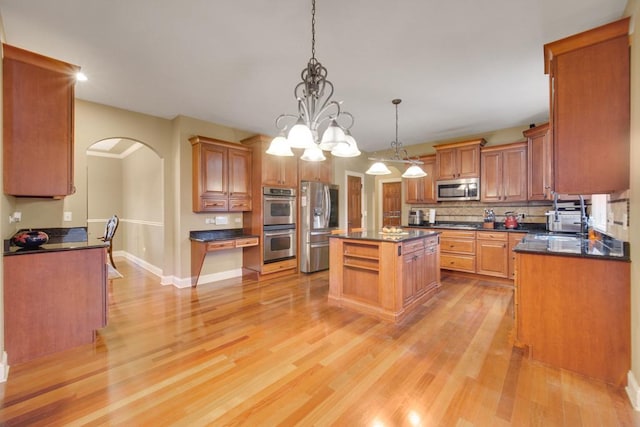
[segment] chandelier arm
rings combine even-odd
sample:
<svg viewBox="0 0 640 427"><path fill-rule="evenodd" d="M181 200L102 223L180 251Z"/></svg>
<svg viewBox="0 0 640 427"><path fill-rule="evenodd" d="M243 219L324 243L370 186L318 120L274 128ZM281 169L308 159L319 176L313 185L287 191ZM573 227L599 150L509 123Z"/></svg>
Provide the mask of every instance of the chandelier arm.
<svg viewBox="0 0 640 427"><path fill-rule="evenodd" d="M276 128L280 131L284 131L285 130L287 126L285 125L281 127L280 124L282 120L282 119L287 118L297 119L298 116L291 114L289 114L285 113L278 116L275 121Z"/></svg>

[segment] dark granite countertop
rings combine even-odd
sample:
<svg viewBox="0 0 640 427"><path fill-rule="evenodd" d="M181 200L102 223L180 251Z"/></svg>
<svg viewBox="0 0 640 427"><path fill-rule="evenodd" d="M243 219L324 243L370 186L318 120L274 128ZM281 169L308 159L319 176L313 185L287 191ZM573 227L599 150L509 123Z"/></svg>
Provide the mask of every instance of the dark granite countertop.
<svg viewBox="0 0 640 427"><path fill-rule="evenodd" d="M260 236L245 233L243 229L221 229L219 230L210 230L190 231L189 236L190 240L200 242L208 242L224 240L228 240L245 238L254 237L258 237Z"/></svg>
<svg viewBox="0 0 640 427"><path fill-rule="evenodd" d="M484 231L517 232L523 232L527 233L532 232L546 232L546 223L519 223L517 228L506 228L503 223L495 223L493 228L484 228L482 222L461 222L447 221L445 222L437 222L434 224L424 223L421 225L409 225L410 228L431 229L448 229L461 230Z"/></svg>
<svg viewBox="0 0 640 427"><path fill-rule="evenodd" d="M332 235L328 236L331 238L338 238L359 240L380 241L389 241L399 243L412 240L437 235L441 233L436 230L420 230L413 228L403 228L403 233L384 233L378 229Z"/></svg>
<svg viewBox="0 0 640 427"><path fill-rule="evenodd" d="M5 240L5 245L4 256L42 253L56 251L74 250L105 247L108 245L96 238L88 238L86 227L74 227L72 228L49 228L37 229L45 232L49 237L49 242L35 248L22 248L17 246L11 245L10 239ZM17 232L26 231L30 230L20 230Z"/></svg>
<svg viewBox="0 0 640 427"><path fill-rule="evenodd" d="M603 240L593 240L582 238L576 235L559 234L549 233L529 233L514 249L515 252L561 256L584 257L598 259L622 261L630 262L630 247L628 243L605 237Z"/></svg>

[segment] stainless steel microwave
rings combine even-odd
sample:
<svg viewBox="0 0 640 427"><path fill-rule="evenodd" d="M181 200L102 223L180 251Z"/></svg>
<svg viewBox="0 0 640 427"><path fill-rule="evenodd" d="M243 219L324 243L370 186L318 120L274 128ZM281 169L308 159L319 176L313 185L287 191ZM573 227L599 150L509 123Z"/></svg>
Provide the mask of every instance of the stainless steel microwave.
<svg viewBox="0 0 640 427"><path fill-rule="evenodd" d="M465 179L460 179L437 181L436 184L436 201L463 201L480 200L479 178L467 178Z"/></svg>

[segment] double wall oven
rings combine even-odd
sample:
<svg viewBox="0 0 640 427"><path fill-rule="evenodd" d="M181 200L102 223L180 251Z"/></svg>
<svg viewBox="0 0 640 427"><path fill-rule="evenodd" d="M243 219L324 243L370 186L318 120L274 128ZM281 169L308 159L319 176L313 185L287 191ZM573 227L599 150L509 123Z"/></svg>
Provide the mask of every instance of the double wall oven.
<svg viewBox="0 0 640 427"><path fill-rule="evenodd" d="M296 257L296 198L295 189L271 187L263 187L263 242L264 252L263 257L264 263L274 262Z"/></svg>

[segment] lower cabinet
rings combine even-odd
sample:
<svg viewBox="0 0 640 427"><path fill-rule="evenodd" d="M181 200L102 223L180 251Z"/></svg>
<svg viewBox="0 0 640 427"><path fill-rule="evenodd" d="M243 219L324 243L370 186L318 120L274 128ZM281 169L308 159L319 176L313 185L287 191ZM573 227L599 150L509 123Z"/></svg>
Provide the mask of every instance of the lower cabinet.
<svg viewBox="0 0 640 427"><path fill-rule="evenodd" d="M526 235L526 233L513 232L509 232L508 235L508 278L514 281L515 277L516 255L514 249L517 245Z"/></svg>
<svg viewBox="0 0 640 427"><path fill-rule="evenodd" d="M5 346L9 364L18 364L46 355L69 349L76 346L93 342L95 338L95 331L105 326L107 321L107 273L105 249L101 247L84 249L57 251L43 251L35 253L4 256L4 300Z"/></svg>
<svg viewBox="0 0 640 427"><path fill-rule="evenodd" d="M436 289L439 285L439 278L436 272L439 270L438 259L438 241L437 237L427 239L414 241L403 244L403 306L410 304L413 300L420 297L425 293Z"/></svg>
<svg viewBox="0 0 640 427"><path fill-rule="evenodd" d="M441 234L440 257L440 267L444 269L460 271L472 273L476 272L476 231L447 230L443 230Z"/></svg>
<svg viewBox="0 0 640 427"><path fill-rule="evenodd" d="M505 278L508 276L508 233L504 232L478 231L476 235L476 273L486 275Z"/></svg>

